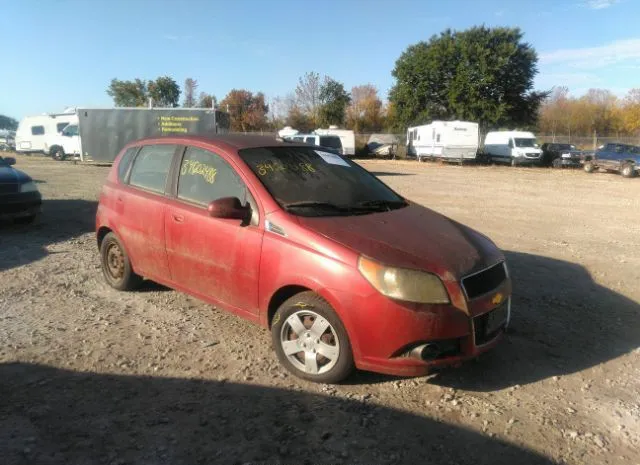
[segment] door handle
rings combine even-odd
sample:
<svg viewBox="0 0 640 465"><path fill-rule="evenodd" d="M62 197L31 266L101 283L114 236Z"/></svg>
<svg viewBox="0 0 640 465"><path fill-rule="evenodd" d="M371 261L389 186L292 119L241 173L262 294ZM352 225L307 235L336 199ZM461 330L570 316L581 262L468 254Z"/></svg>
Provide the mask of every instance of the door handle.
<svg viewBox="0 0 640 465"><path fill-rule="evenodd" d="M172 217L175 222L179 223L183 223L184 221L184 216L175 214L172 214Z"/></svg>

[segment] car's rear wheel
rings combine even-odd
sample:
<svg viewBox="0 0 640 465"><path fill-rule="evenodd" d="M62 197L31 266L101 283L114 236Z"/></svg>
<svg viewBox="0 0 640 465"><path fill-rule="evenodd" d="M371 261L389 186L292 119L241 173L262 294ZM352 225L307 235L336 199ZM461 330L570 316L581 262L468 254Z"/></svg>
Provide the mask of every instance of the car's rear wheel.
<svg viewBox="0 0 640 465"><path fill-rule="evenodd" d="M623 167L621 171L622 176L628 178L630 178L635 177L636 173L635 167L632 163L628 163L623 166Z"/></svg>
<svg viewBox="0 0 640 465"><path fill-rule="evenodd" d="M314 382L325 383L337 383L346 378L354 368L354 362L349 337L339 317L326 301L313 292L304 292L294 296L283 303L274 315L271 328L273 345L280 362L291 372L297 376Z"/></svg>
<svg viewBox="0 0 640 465"><path fill-rule="evenodd" d="M592 173L595 171L596 167L591 161L586 161L588 162L585 162L583 167L584 171L588 173Z"/></svg>
<svg viewBox="0 0 640 465"><path fill-rule="evenodd" d="M123 291L132 290L138 287L142 283L142 278L133 271L129 258L125 250L117 236L112 231L104 237L100 248L101 256L101 262L103 274L108 284L115 289Z"/></svg>

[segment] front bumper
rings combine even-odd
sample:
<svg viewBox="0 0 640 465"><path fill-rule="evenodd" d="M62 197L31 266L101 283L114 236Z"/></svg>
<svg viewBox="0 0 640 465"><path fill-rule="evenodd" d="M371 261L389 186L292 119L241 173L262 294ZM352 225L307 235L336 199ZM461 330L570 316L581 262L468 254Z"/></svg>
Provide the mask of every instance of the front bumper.
<svg viewBox="0 0 640 465"><path fill-rule="evenodd" d="M467 300L460 289L457 296L452 295L452 303L445 305L427 305L396 301L385 297L380 294L372 295L357 303L354 307L367 310L350 312L350 336L356 338L359 349L355 362L359 369L401 376L419 376L427 374L432 367L458 364L466 360L474 358L494 347L502 338L510 318L511 282L508 277L502 284L492 291L475 299ZM488 334L480 336L480 326L489 314L500 307L506 308L506 319ZM437 356L424 359L416 353L416 349L432 343L444 349ZM448 286L449 294L458 284ZM351 334L356 327L356 334Z"/></svg>
<svg viewBox="0 0 640 465"><path fill-rule="evenodd" d="M9 220L17 218L27 217L35 215L41 212L42 198L40 192L28 192L24 193L19 193L4 195L0 195L0 220Z"/></svg>

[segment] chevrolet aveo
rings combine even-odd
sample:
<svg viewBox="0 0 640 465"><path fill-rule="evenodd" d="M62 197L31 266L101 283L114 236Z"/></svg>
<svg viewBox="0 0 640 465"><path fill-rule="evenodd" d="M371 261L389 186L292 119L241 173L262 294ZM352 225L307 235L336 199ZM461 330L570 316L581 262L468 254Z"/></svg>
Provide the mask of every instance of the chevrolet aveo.
<svg viewBox="0 0 640 465"><path fill-rule="evenodd" d="M166 137L139 141L126 146L116 159L101 192L96 224L103 273L108 284L119 290L133 290L144 277L189 294L271 329L273 346L281 363L299 377L318 382L339 382L355 368L396 375L424 375L432 366L456 364L496 345L510 320L511 282L503 254L486 236L402 197L358 164L320 147L278 141L264 136L216 136L212 137Z"/></svg>

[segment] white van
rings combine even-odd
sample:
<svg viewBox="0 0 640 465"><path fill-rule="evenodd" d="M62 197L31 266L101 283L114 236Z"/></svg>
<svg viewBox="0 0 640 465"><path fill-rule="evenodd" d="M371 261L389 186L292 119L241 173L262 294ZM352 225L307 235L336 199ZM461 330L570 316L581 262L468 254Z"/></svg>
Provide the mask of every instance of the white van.
<svg viewBox="0 0 640 465"><path fill-rule="evenodd" d="M336 125L332 125L327 129L318 129L314 131L315 134L324 135L334 135L339 137L341 141L342 149L342 155L349 156L355 155L355 134L353 130L339 129Z"/></svg>
<svg viewBox="0 0 640 465"><path fill-rule="evenodd" d="M485 140L483 151L490 161L498 163L508 163L514 166L521 164L537 164L541 162L542 155L542 151L536 141L536 137L532 132L518 131L496 131L487 133Z"/></svg>
<svg viewBox="0 0 640 465"><path fill-rule="evenodd" d="M414 156L420 161L425 158L439 158L454 161L476 160L479 142L479 128L478 123L461 121L434 121L430 124L407 128L407 151L410 156Z"/></svg>
<svg viewBox="0 0 640 465"><path fill-rule="evenodd" d="M26 117L20 122L15 136L16 151L25 153L32 152L44 152L45 139L50 136L60 133L69 123L74 118L76 118L75 114L64 113L62 114L48 114Z"/></svg>

